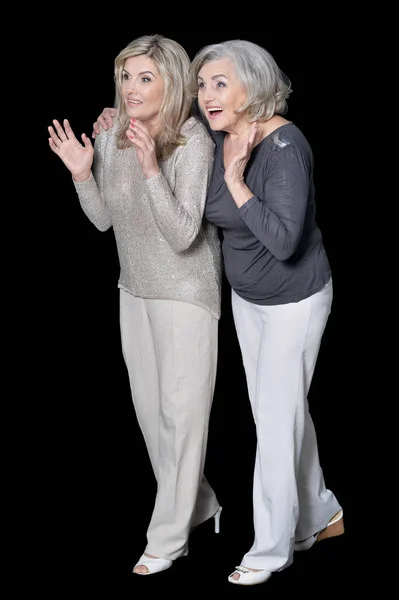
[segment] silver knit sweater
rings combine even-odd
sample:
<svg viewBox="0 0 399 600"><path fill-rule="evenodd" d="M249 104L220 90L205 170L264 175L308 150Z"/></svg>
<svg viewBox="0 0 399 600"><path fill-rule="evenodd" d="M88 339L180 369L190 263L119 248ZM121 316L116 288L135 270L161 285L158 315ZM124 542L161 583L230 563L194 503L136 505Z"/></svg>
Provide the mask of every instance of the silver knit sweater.
<svg viewBox="0 0 399 600"><path fill-rule="evenodd" d="M221 284L221 252L217 228L203 219L207 191L213 165L214 144L202 123L191 117L183 126L182 131L186 137L186 145L177 148L169 158L159 163L161 171L157 176L146 180L139 165L134 147L120 151L116 146L114 129L102 132L96 139L93 173L87 181L74 183L83 210L92 223L102 232L113 226L120 263L120 274L118 286L138 297L176 300L192 303L207 309L216 318L220 318Z"/></svg>

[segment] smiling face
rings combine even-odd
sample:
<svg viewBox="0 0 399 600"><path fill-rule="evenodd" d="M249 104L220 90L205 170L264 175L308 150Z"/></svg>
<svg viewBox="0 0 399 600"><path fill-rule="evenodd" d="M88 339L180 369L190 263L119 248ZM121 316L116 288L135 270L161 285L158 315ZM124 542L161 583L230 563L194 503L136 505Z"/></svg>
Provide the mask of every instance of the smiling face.
<svg viewBox="0 0 399 600"><path fill-rule="evenodd" d="M140 55L126 59L122 73L122 80L121 91L125 104L127 114L131 117L137 118L147 125L153 126L158 123L160 110L163 102L165 86L161 75L154 61L145 55Z"/></svg>
<svg viewBox="0 0 399 600"><path fill-rule="evenodd" d="M228 58L221 59L209 62L203 65L198 74L198 99L199 105L202 111L206 116L212 130L217 131L224 131L235 134L244 125L248 123L245 111L239 114L233 112L244 104L247 94L245 87L237 78L232 61Z"/></svg>

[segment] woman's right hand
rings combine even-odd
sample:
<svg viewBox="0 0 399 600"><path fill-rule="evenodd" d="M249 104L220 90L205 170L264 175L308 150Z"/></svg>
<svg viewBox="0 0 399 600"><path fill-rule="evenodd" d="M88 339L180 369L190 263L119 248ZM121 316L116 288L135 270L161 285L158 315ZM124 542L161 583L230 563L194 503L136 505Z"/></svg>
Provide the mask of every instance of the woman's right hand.
<svg viewBox="0 0 399 600"><path fill-rule="evenodd" d="M83 146L76 137L68 121L65 118L63 122L63 128L57 120L53 120L54 127L49 126L48 129L50 135L49 142L51 150L59 156L71 173L75 181L85 181L90 177L94 154L94 150L90 140L83 132L82 136Z"/></svg>
<svg viewBox="0 0 399 600"><path fill-rule="evenodd" d="M117 109L113 108L105 108L102 112L95 123L93 123L93 129L92 138L95 139L97 135L99 135L101 131L100 127L107 131L109 126L111 129L114 124L114 119L117 114Z"/></svg>

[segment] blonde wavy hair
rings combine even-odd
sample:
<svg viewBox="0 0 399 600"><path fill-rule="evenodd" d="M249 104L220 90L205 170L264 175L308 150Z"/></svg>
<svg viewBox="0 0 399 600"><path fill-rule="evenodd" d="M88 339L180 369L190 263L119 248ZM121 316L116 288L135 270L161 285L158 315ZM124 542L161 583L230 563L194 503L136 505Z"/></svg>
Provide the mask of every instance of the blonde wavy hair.
<svg viewBox="0 0 399 600"><path fill-rule="evenodd" d="M175 41L158 34L141 36L130 43L117 55L114 64L114 74L116 90L116 100L118 131L116 138L118 148L122 149L131 146L125 135L130 119L126 112L126 107L121 93L122 75L125 62L128 58L141 55L146 55L154 61L161 75L165 86L164 97L160 112L161 130L155 141L157 158L164 159L171 155L175 149L185 143L185 137L180 132L182 126L191 114L192 99L188 91L188 85L190 62L189 56L183 47Z"/></svg>

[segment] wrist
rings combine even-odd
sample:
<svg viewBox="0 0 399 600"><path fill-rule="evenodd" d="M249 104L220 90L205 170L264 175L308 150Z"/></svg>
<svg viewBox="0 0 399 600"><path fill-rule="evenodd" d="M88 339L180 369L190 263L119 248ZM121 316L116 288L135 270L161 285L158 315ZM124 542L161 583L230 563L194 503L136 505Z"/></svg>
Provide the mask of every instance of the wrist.
<svg viewBox="0 0 399 600"><path fill-rule="evenodd" d="M253 195L252 191L248 187L243 179L242 181L236 181L228 183L227 184L228 189L234 200L236 204L239 208L249 200Z"/></svg>
<svg viewBox="0 0 399 600"><path fill-rule="evenodd" d="M85 171L80 173L74 174L72 174L73 180L76 182L80 183L86 181L90 178L91 174L91 170L89 171Z"/></svg>
<svg viewBox="0 0 399 600"><path fill-rule="evenodd" d="M159 174L159 169L157 170L153 170L146 173L144 173L144 175L145 179L149 179L155 177Z"/></svg>
<svg viewBox="0 0 399 600"><path fill-rule="evenodd" d="M226 181L227 187L228 185L229 190L234 190L238 191L243 189L247 186L246 185L243 178L239 180L237 179L233 179L229 181Z"/></svg>

